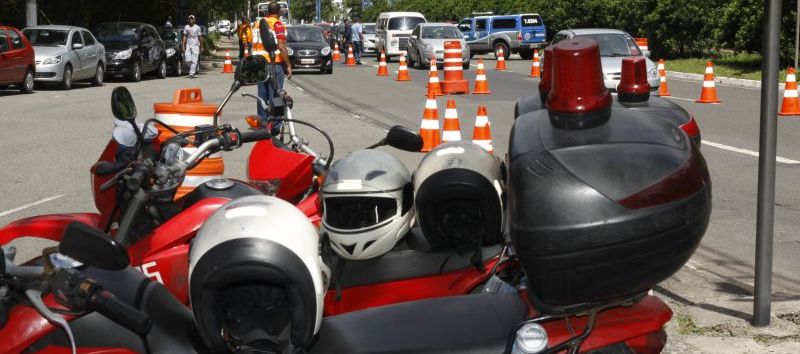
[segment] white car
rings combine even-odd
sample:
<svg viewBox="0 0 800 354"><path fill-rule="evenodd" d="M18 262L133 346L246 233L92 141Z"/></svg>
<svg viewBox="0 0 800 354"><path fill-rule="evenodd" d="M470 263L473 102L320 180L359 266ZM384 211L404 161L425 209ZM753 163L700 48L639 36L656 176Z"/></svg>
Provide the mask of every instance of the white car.
<svg viewBox="0 0 800 354"><path fill-rule="evenodd" d="M376 23L363 23L363 50L364 54L373 54L377 55L376 46Z"/></svg>
<svg viewBox="0 0 800 354"><path fill-rule="evenodd" d="M216 31L221 34L224 35L230 36L231 35L233 30L231 27L232 26L230 21L226 20L219 20L216 26Z"/></svg>

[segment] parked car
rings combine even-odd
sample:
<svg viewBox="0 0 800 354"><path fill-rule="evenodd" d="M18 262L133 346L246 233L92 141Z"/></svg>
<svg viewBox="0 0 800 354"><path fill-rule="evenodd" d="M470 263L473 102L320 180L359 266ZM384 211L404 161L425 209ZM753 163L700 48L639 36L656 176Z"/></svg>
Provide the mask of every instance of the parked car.
<svg viewBox="0 0 800 354"><path fill-rule="evenodd" d="M102 23L95 28L94 33L99 41L105 46L107 63L106 71L108 75L119 76L125 76L130 80L136 82L140 81L143 75L153 72L158 78L165 78L167 74L166 50L165 44L154 27L148 24L132 22L115 22L111 23Z"/></svg>
<svg viewBox="0 0 800 354"><path fill-rule="evenodd" d="M447 41L460 41L462 49L462 65L465 70L470 67L470 49L466 44L462 34L459 30L456 25L448 23L420 23L414 29L411 34L408 44L408 56L409 66L417 68L426 68L430 66L430 60L435 56L438 63L443 64L444 54L444 43Z"/></svg>
<svg viewBox="0 0 800 354"><path fill-rule="evenodd" d="M363 52L366 54L378 54L376 47L376 23L364 23L362 32L363 36Z"/></svg>
<svg viewBox="0 0 800 354"><path fill-rule="evenodd" d="M514 53L518 53L523 59L530 60L533 55L533 49L547 46L545 25L540 15L536 14L518 14L520 15L482 16L462 19L459 23L459 28L463 33L473 55L493 52L497 56L501 48L506 58Z"/></svg>
<svg viewBox="0 0 800 354"><path fill-rule="evenodd" d="M158 32L165 44L166 52L166 58L168 71L174 75L180 77L185 72L189 70L189 65L184 60L184 55L182 43L183 33L183 29L175 28L159 27Z"/></svg>
<svg viewBox="0 0 800 354"><path fill-rule="evenodd" d="M292 69L318 69L325 74L331 74L333 70L333 64L331 58L331 48L329 44L325 39L322 31L319 27L310 25L287 26L287 48L292 64Z"/></svg>
<svg viewBox="0 0 800 354"><path fill-rule="evenodd" d="M641 50L636 43L631 35L623 31L614 29L573 29L560 31L555 35L552 44L554 44L565 39L577 37L586 37L596 40L599 46L605 85L608 89L615 91L619 83L621 76L622 59L626 57L635 56L644 56L646 60L647 74L647 78L652 91L657 91L660 85L660 81L656 65L648 58L650 52Z"/></svg>
<svg viewBox="0 0 800 354"><path fill-rule="evenodd" d="M87 29L73 26L44 25L26 28L22 31L34 47L36 62L36 69L35 80L39 82L59 84L62 89L70 90L76 81L89 80L95 87L103 84L106 64L105 49Z"/></svg>
<svg viewBox="0 0 800 354"><path fill-rule="evenodd" d="M409 37L414 28L420 23L428 22L422 14L415 12L386 12L380 14L376 26L376 51L380 52L384 50L388 60L395 56L399 56L407 50Z"/></svg>
<svg viewBox="0 0 800 354"><path fill-rule="evenodd" d="M233 29L230 21L228 20L219 20L216 27L216 31L222 35L225 35L229 37L232 35Z"/></svg>
<svg viewBox="0 0 800 354"><path fill-rule="evenodd" d="M14 85L23 93L33 93L36 66L35 68L34 50L32 46L25 36L16 28L5 26L0 26L0 89L7 87L9 85Z"/></svg>

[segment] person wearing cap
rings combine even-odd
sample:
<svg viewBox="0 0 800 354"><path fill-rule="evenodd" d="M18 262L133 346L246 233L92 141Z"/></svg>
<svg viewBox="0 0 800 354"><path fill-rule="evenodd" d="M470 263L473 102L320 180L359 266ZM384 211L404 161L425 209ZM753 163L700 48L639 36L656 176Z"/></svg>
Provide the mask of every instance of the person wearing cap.
<svg viewBox="0 0 800 354"><path fill-rule="evenodd" d="M199 62L199 58L202 48L202 32L200 27L195 22L195 16L191 14L188 18L188 23L184 29L184 34L182 44L185 54L185 62L190 63L189 78L194 78Z"/></svg>
<svg viewBox="0 0 800 354"><path fill-rule="evenodd" d="M351 27L351 40L353 44L353 49L356 62L357 65L362 65L361 61L361 57L363 49L363 28L359 17L354 18L354 23Z"/></svg>
<svg viewBox="0 0 800 354"><path fill-rule="evenodd" d="M278 43L278 50L274 53L275 59L275 78L279 90L283 90L284 72L287 78L291 79L292 73L291 63L289 57L286 44L287 29L280 19L281 6L275 1L271 1L267 6L267 17L258 20L252 32L259 33L260 28L264 23L272 30ZM252 38L252 55L263 55L269 63L272 60L266 51L264 45L261 41L260 35L254 35ZM269 102L275 94L272 87L268 82L258 84L258 96ZM265 107L257 103L257 114L262 117L266 117ZM276 122L273 127L280 127L282 122Z"/></svg>
<svg viewBox="0 0 800 354"><path fill-rule="evenodd" d="M242 16L241 21L238 26L236 32L239 39L239 59L241 60L244 55L245 48L252 53L252 45L253 35L251 27L249 22L246 17L247 16Z"/></svg>

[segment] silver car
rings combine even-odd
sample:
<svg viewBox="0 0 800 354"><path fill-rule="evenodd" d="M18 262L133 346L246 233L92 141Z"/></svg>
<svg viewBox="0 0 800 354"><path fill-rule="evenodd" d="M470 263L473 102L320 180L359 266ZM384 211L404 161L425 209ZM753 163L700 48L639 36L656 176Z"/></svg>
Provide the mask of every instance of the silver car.
<svg viewBox="0 0 800 354"><path fill-rule="evenodd" d="M554 37L552 44L554 44L565 39L577 37L586 37L596 40L599 46L604 80L606 88L615 91L620 81L621 73L622 59L626 57L637 56L644 56L646 60L647 74L647 79L652 91L657 91L660 84L656 64L649 59L650 52L641 50L630 35L626 32L614 29L572 29L558 32Z"/></svg>
<svg viewBox="0 0 800 354"><path fill-rule="evenodd" d="M363 23L363 50L364 54L378 54L376 51L376 23Z"/></svg>
<svg viewBox="0 0 800 354"><path fill-rule="evenodd" d="M470 66L470 49L464 39L463 35L456 25L448 23L420 23L414 29L409 39L408 46L408 61L409 66L417 68L426 68L430 66L430 60L435 56L439 64L443 63L444 55L444 43L450 41L460 41L462 50L462 67L467 70Z"/></svg>
<svg viewBox="0 0 800 354"><path fill-rule="evenodd" d="M103 84L105 61L105 48L86 28L69 26L45 25L25 28L23 32L32 44L35 54L35 61L36 67L35 82L43 82L58 83L64 89L71 89L75 81L90 80L93 85L98 86Z"/></svg>

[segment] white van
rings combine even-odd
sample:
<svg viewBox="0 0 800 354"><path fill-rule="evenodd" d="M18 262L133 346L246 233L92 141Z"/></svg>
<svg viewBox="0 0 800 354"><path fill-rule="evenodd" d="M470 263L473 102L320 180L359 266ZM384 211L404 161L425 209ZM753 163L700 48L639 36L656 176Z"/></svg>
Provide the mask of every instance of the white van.
<svg viewBox="0 0 800 354"><path fill-rule="evenodd" d="M380 53L381 51L385 51L387 59L396 56L400 56L403 52L407 50L409 38L413 30L418 24L427 22L425 18L421 13L415 12L384 12L379 15L376 26L376 53Z"/></svg>

